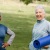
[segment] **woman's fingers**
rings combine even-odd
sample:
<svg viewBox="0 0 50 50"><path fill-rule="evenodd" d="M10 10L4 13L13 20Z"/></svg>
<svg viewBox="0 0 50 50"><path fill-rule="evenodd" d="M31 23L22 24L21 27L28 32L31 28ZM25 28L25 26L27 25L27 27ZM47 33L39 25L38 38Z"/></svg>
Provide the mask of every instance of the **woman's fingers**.
<svg viewBox="0 0 50 50"><path fill-rule="evenodd" d="M4 48L10 45L7 43L3 43L3 46L2 47Z"/></svg>
<svg viewBox="0 0 50 50"><path fill-rule="evenodd" d="M44 46L45 49L48 49L48 46Z"/></svg>

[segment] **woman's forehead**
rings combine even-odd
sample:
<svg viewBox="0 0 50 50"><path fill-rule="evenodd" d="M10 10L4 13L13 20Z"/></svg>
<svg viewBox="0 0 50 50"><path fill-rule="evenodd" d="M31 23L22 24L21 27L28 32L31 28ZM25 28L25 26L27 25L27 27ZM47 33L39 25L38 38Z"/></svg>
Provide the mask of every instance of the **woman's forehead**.
<svg viewBox="0 0 50 50"><path fill-rule="evenodd" d="M39 11L44 12L45 12L44 7L42 5L38 5L37 7L36 5L35 12Z"/></svg>
<svg viewBox="0 0 50 50"><path fill-rule="evenodd" d="M37 9L36 12L43 12L43 9Z"/></svg>

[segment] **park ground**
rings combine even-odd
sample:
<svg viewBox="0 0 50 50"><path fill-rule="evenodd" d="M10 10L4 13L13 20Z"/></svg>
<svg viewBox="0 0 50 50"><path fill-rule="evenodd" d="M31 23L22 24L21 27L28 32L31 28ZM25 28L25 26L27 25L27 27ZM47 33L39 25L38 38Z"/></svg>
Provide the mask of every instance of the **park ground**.
<svg viewBox="0 0 50 50"><path fill-rule="evenodd" d="M37 2L35 3L31 3L27 5L26 5L22 2L16 2L16 0L14 1L10 0L12 1L8 0L0 0L0 12L2 16L2 21L0 23L1 23L8 27L13 31L14 31L15 35L16 35L12 44L12 45L6 48L8 50L29 50L29 44L31 40L32 36L32 31L33 25L34 25L36 21L35 14L35 6L40 5L38 4L42 4L43 5L46 12L46 19L50 21L50 4L46 3L41 3ZM9 39L9 37L7 34L6 36L5 39L6 37L5 42Z"/></svg>

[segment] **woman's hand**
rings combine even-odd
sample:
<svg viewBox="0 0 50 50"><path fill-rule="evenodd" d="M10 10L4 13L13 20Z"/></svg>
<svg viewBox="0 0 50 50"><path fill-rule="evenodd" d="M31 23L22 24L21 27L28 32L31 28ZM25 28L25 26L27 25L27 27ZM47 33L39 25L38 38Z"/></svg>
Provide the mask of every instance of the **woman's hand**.
<svg viewBox="0 0 50 50"><path fill-rule="evenodd" d="M3 43L3 46L2 47L4 48L10 45L7 43Z"/></svg>
<svg viewBox="0 0 50 50"><path fill-rule="evenodd" d="M48 46L45 46L42 48L47 49L48 49Z"/></svg>

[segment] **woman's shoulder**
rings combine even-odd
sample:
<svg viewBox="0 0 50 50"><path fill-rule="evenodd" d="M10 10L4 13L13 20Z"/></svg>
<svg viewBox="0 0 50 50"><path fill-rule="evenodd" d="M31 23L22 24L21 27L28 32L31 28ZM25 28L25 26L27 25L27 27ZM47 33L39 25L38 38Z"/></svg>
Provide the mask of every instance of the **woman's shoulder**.
<svg viewBox="0 0 50 50"><path fill-rule="evenodd" d="M48 25L50 25L50 21L47 20L45 21L46 25L50 26Z"/></svg>
<svg viewBox="0 0 50 50"><path fill-rule="evenodd" d="M38 22L34 23L33 28L36 27L37 23Z"/></svg>
<svg viewBox="0 0 50 50"><path fill-rule="evenodd" d="M0 28L6 28L7 30L7 26L3 25L5 24L0 24Z"/></svg>
<svg viewBox="0 0 50 50"><path fill-rule="evenodd" d="M0 26L5 27L5 25L1 24L0 25Z"/></svg>
<svg viewBox="0 0 50 50"><path fill-rule="evenodd" d="M50 21L46 20L45 19L46 23L50 24Z"/></svg>

